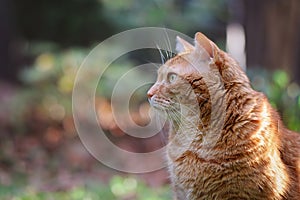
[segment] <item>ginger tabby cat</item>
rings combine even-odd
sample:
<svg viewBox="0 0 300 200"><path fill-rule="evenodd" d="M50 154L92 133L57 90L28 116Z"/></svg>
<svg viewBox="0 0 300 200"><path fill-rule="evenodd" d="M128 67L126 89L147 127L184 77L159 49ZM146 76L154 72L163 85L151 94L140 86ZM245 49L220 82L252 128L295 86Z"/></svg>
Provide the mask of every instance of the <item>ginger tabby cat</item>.
<svg viewBox="0 0 300 200"><path fill-rule="evenodd" d="M166 114L170 120L169 143L167 149L167 154L170 176L176 200L221 199L269 199L278 200L287 199L300 200L300 135L285 128L278 114L270 105L265 95L252 89L248 78L235 61L201 33L196 33L195 38L195 46L178 37L176 49L180 52L174 57L169 60L159 68L157 81L148 91L149 102L157 110Z"/></svg>

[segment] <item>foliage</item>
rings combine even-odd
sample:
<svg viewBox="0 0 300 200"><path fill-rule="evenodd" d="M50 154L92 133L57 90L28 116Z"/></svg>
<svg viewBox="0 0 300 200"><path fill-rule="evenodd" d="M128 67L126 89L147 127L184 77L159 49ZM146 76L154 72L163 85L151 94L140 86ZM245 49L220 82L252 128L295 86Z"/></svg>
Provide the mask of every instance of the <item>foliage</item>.
<svg viewBox="0 0 300 200"><path fill-rule="evenodd" d="M52 0L27 0L29 1L15 0L16 18L16 22L21 35L28 40L39 41L54 41L63 46L78 45L89 45L93 42L100 40L111 35L112 31L110 26L110 22L105 20L102 13L102 6L100 1L96 0L70 0L66 1Z"/></svg>
<svg viewBox="0 0 300 200"><path fill-rule="evenodd" d="M82 49L75 48L67 50L60 50L56 48L49 49L50 45L46 43L44 48L42 44L32 45L28 52L32 55L37 56L32 66L31 66L22 71L20 78L25 85L18 93L15 99L12 103L15 108L12 112L11 119L12 123L22 129L24 124L36 119L24 117L32 112L37 116L41 116L46 120L60 123L66 118L71 117L72 101L72 92L77 71L88 53L86 49ZM110 100L114 86L119 79L135 65L125 56L124 56L108 66L100 80L91 80L91 74L95 73L96 68L103 67L107 62L105 57L101 60L94 58L88 61L95 66L90 67L86 74L80 74L86 87L91 87L97 84L96 96ZM130 86L135 86L136 81L144 79L142 71L134 70L130 77L132 78L127 78L123 84ZM146 89L144 86L134 93L134 102L139 103L146 100ZM116 47L107 47L107 52L114 52Z"/></svg>
<svg viewBox="0 0 300 200"><path fill-rule="evenodd" d="M49 200L55 199L64 200L116 200L116 199L120 200L124 199L131 200L129 199L150 200L166 200L171 198L170 190L168 187L152 188L148 187L142 182L132 177L128 177L114 176L111 180L109 184L97 183L96 182L90 183L85 186L79 186L74 188L67 191L46 191L42 192L40 191L36 191L32 188L29 187L24 189L21 189L16 186L10 187L6 186L0 188L0 198L4 200Z"/></svg>
<svg viewBox="0 0 300 200"><path fill-rule="evenodd" d="M122 29L132 28L144 26L158 26L165 27L188 33L193 33L199 30L203 30L213 32L218 32L217 27L228 19L229 17L224 0L191 0L187 1L181 0L153 0L149 1L147 0L137 1L131 0L127 1L117 0L113 1L107 0L102 0L104 8L103 12L107 19L114 22L114 24L117 28Z"/></svg>
<svg viewBox="0 0 300 200"><path fill-rule="evenodd" d="M261 91L266 94L269 99L272 106L276 108L280 112L285 125L289 128L296 131L300 132L300 86L295 82L291 81L289 76L286 72L281 70L277 70L272 73L268 71L259 69L255 69L253 70L249 70L249 76L251 77L253 86L256 90Z"/></svg>
<svg viewBox="0 0 300 200"><path fill-rule="evenodd" d="M56 41L60 46L80 45L86 46L110 36L115 32L126 29L147 26L155 26L166 27L187 33L194 33L199 30L212 33L212 34L224 32L225 22L230 18L225 0L160 0L143 0L139 1L133 0L116 0L112 1L108 0L70 0L66 1L50 0L30 0L28 1L16 0L15 4L16 14L16 22L21 35L26 39L30 41ZM31 12L33 4L35 12Z"/></svg>
<svg viewBox="0 0 300 200"><path fill-rule="evenodd" d="M32 47L30 53L37 54L36 58L32 67L27 68L21 73L20 77L26 86L20 90L11 105L16 109L12 110L11 118L12 124L22 129L25 123L31 120L36 121L40 121L35 118L35 120L30 117L33 113L37 117L46 121L60 122L66 117L71 115L71 95L76 72L85 55L85 51L77 49L68 50L59 52L49 50L44 52L44 48L40 48L41 44L36 47ZM45 45L46 49L49 45Z"/></svg>

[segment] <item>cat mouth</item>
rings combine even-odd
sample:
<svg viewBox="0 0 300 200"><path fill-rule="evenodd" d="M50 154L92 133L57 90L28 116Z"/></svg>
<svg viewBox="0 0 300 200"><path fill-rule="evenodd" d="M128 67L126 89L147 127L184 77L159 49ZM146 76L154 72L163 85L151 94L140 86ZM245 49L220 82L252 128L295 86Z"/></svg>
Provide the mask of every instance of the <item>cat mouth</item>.
<svg viewBox="0 0 300 200"><path fill-rule="evenodd" d="M167 113L171 113L178 112L180 109L175 102L171 102L173 101L168 99L163 98L159 98L159 97L154 96L150 98L147 99L152 107L159 111L165 112Z"/></svg>
<svg viewBox="0 0 300 200"><path fill-rule="evenodd" d="M170 106L170 101L168 99L158 98L157 96L153 96L150 98L148 98L148 100L151 106L156 109L164 111L168 110L168 109Z"/></svg>

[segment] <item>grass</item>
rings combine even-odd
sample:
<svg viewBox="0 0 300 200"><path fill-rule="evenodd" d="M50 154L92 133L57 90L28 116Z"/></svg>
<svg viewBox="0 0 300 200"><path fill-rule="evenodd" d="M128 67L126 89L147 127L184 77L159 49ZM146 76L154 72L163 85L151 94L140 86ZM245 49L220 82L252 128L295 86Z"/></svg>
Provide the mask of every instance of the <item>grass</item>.
<svg viewBox="0 0 300 200"><path fill-rule="evenodd" d="M0 186L0 199L3 200L66 200L132 200L136 199L141 200L164 200L171 199L171 190L167 186L156 188L151 188L147 186L143 183L134 179L136 178L115 176L111 180L109 184L97 183L90 183L84 186L76 187L66 191L37 191L29 186L18 186L14 185L10 186Z"/></svg>

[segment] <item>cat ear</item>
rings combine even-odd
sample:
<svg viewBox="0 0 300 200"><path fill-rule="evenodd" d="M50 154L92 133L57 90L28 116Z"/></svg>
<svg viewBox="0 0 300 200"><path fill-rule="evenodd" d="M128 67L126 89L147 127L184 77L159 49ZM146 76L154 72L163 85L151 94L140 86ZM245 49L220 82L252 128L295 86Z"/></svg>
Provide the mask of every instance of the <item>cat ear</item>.
<svg viewBox="0 0 300 200"><path fill-rule="evenodd" d="M218 48L216 45L203 34L199 32L198 31L195 35L195 47L196 51L200 52L204 57L205 55L209 58L206 59L213 58L216 54L216 52Z"/></svg>
<svg viewBox="0 0 300 200"><path fill-rule="evenodd" d="M194 46L189 43L180 37L178 35L176 38L176 49L177 53L181 53L186 51L190 51L194 50Z"/></svg>

